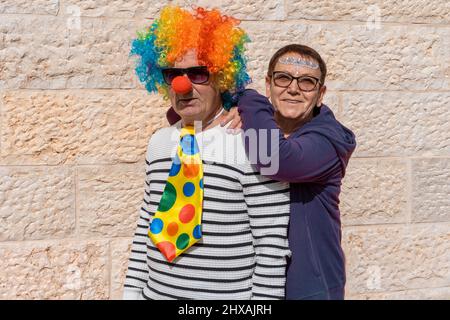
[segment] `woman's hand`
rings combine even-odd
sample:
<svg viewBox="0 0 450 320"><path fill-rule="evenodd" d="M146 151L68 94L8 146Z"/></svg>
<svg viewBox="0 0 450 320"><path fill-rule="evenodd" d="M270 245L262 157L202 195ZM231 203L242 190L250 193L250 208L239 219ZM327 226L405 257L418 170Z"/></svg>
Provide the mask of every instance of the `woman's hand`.
<svg viewBox="0 0 450 320"><path fill-rule="evenodd" d="M224 111L220 117L220 124L223 128L226 124L230 123L230 124L227 129L227 132L231 132L235 134L239 133L242 127L242 122L237 107L232 107L229 112L225 111Z"/></svg>

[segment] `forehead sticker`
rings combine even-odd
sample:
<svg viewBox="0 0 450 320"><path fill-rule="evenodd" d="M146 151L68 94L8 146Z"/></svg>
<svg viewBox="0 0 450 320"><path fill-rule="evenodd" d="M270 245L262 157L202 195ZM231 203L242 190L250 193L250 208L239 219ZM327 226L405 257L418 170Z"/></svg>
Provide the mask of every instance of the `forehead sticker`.
<svg viewBox="0 0 450 320"><path fill-rule="evenodd" d="M279 59L278 62L282 64L287 64L299 66L304 66L313 69L318 69L319 67L320 66L316 63L306 60L300 58L290 57L283 57Z"/></svg>

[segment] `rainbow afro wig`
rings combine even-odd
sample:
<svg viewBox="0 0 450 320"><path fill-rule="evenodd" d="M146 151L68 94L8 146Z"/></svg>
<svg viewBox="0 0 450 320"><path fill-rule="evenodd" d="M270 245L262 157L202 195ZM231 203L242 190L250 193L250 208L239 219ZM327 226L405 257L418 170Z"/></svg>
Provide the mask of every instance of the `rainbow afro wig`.
<svg viewBox="0 0 450 320"><path fill-rule="evenodd" d="M188 51L193 49L196 51L199 64L206 66L221 94L224 108L228 110L235 104L238 94L243 91L246 85L251 82L246 67L246 60L244 56L244 44L250 41L247 35L242 29L237 27L240 21L234 18L223 15L217 10L207 10L201 7L197 8L191 13L179 7L173 6L167 6L161 10L160 18L155 20L152 25L143 32L138 32L138 38L133 40L130 55L138 56L136 72L140 80L149 92L159 92L168 97L169 87L164 81L161 68L173 66L176 61L184 56Z"/></svg>

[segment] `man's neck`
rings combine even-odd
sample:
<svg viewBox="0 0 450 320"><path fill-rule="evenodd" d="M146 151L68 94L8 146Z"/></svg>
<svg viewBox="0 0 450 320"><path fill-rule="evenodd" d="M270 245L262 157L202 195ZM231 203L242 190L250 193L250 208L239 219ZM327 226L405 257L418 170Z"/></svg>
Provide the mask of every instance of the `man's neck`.
<svg viewBox="0 0 450 320"><path fill-rule="evenodd" d="M203 131L210 129L220 124L221 119L220 115L222 114L224 110L222 106L221 106L205 121L204 122Z"/></svg>
<svg viewBox="0 0 450 320"><path fill-rule="evenodd" d="M196 121L201 123L201 127L197 127L203 131L204 131L212 128L220 124L220 120L221 120L220 116L224 109L223 109L221 105L210 114L208 116L201 120L195 120L189 121L187 122L182 119L182 126L190 125L191 126L195 126Z"/></svg>

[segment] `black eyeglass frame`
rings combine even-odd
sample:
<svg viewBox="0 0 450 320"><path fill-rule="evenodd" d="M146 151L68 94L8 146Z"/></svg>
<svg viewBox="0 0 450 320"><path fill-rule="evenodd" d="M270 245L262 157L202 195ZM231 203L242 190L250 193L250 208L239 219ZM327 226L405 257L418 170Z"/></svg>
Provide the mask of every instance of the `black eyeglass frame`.
<svg viewBox="0 0 450 320"><path fill-rule="evenodd" d="M318 83L319 85L319 89L321 85L322 86L320 79L312 76L302 75L304 76L295 77L288 73L283 71L273 71L271 77L273 80L275 85L279 87L286 88L288 88L291 84L294 79L297 81L297 85L299 89L300 90L304 92L311 92L316 90L317 88ZM305 90L300 87L300 84L299 79L303 79L305 78L314 79L316 82L313 89L309 90ZM283 74L291 78L291 80L288 85L284 86L283 86L276 83L275 82L274 74L275 76L277 74Z"/></svg>

